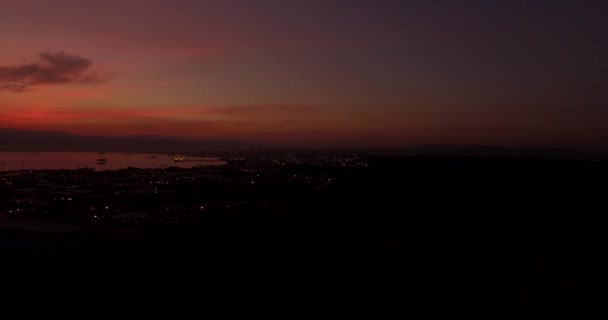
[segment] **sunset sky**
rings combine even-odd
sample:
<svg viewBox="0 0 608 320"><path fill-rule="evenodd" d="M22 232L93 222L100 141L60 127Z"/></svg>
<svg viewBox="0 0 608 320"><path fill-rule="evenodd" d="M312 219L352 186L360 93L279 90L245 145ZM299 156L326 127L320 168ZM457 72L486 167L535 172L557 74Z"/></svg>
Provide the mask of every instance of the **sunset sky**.
<svg viewBox="0 0 608 320"><path fill-rule="evenodd" d="M142 135L237 139L261 143L299 145L351 145L393 147L423 144L481 144L551 146L608 149L608 1L509 0L420 0L317 0L295 1L273 0L54 0L3 1L0 7L0 127L65 131L88 135Z"/></svg>

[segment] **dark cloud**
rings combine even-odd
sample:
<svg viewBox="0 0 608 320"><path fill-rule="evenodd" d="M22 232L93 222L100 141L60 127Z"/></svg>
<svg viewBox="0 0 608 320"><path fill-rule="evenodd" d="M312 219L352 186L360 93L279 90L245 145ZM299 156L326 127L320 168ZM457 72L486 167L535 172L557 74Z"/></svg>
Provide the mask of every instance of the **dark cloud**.
<svg viewBox="0 0 608 320"><path fill-rule="evenodd" d="M39 53L39 61L34 63L16 66L0 67L0 90L7 90L15 92L24 92L29 86L51 84L74 83L95 83L100 82L100 78L95 72L91 71L92 61L86 58L62 52L51 53L49 52Z"/></svg>

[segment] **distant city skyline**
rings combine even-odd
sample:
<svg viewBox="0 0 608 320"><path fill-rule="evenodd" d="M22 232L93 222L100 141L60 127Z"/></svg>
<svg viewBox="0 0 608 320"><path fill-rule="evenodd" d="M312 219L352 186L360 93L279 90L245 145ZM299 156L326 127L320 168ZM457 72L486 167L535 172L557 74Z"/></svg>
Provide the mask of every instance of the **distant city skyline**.
<svg viewBox="0 0 608 320"><path fill-rule="evenodd" d="M608 81L607 2L598 0L568 1L412 1L314 0L299 2L268 0L203 1L176 0L93 1L59 0L51 2L25 0L5 3L0 12L0 38L4 44L0 56L0 128L61 131L88 136L159 136L181 139L226 139L256 143L315 147L335 145L394 148L426 144L457 145L545 146L600 150L608 150Z"/></svg>

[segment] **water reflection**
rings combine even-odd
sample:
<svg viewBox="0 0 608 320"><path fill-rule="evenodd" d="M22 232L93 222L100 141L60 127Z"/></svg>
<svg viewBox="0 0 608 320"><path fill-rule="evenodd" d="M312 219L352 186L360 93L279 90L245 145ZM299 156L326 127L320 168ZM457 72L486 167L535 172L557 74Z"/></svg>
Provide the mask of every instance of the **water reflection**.
<svg viewBox="0 0 608 320"><path fill-rule="evenodd" d="M218 157L198 157L184 156L182 161L174 161L170 155L162 154L138 153L103 153L103 154L91 152L0 152L0 170L5 171L26 169L27 170L54 169L75 169L89 167L98 170L115 170L129 167L144 168L158 168L174 166L174 167L189 168L200 165L222 165L226 163ZM99 161L103 158L106 161Z"/></svg>

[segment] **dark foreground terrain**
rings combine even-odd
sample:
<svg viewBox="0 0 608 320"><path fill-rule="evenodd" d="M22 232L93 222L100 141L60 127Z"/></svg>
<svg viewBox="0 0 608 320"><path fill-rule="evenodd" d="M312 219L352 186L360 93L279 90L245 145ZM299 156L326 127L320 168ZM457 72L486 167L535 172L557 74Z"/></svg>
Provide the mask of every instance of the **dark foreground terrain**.
<svg viewBox="0 0 608 320"><path fill-rule="evenodd" d="M228 304L220 309L227 315L235 311L256 315L286 308L285 317L311 312L317 317L366 311L376 316L390 312L396 316L417 319L475 318L496 319L608 319L608 161L586 160L397 157L368 159L368 166L337 168L314 174L332 181L307 188L276 178L257 190L222 186L225 199L244 199L254 204L211 210L192 218L189 223L135 225L61 219L29 218L6 218L0 233L2 242L1 287L6 305L24 305L21 312L37 311L69 318L112 317L154 315L157 309L193 313L191 317L201 318L220 301ZM232 178L246 173L231 172ZM310 169L299 168L298 175Z"/></svg>

